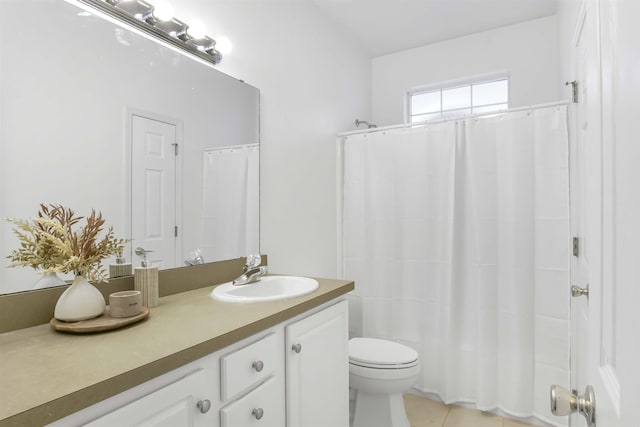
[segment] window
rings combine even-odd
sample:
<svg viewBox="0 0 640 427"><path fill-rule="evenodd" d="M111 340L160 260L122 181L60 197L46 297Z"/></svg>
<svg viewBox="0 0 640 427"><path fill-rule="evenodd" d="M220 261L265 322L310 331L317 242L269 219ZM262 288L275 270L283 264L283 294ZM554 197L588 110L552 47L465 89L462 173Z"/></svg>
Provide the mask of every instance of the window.
<svg viewBox="0 0 640 427"><path fill-rule="evenodd" d="M408 118L410 123L432 120L437 120L455 118L473 114L503 110L508 108L508 78L478 82L462 85L410 92L408 103Z"/></svg>

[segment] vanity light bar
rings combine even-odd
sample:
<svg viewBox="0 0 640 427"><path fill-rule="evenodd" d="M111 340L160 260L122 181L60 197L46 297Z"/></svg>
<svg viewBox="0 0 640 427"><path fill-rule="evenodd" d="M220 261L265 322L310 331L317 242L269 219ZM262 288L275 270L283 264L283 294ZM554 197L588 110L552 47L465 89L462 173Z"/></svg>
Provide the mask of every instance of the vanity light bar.
<svg viewBox="0 0 640 427"><path fill-rule="evenodd" d="M154 6L144 0L77 0L131 26L161 40L215 65L221 62L223 56L215 48L216 41L207 35L197 38L188 33L189 25L175 18L165 21L157 19L153 14Z"/></svg>

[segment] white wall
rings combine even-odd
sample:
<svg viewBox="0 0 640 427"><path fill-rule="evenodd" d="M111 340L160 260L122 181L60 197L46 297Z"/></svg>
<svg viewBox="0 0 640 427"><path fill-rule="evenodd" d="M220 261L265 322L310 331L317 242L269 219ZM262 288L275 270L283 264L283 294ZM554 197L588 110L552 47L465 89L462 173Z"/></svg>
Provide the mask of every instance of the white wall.
<svg viewBox="0 0 640 427"><path fill-rule="evenodd" d="M501 71L508 71L510 75L510 107L516 107L555 101L559 99L558 86L557 20L555 16L551 16L400 52L375 58L372 62L372 121L379 125L391 125L405 122L405 93L412 88Z"/></svg>
<svg viewBox="0 0 640 427"><path fill-rule="evenodd" d="M333 277L337 275L336 249L337 245L335 134L350 129L355 118L368 115L370 104L370 60L363 50L333 27L312 2L297 0L267 1L254 0L214 1L183 0L175 4L176 16L187 21L196 16L204 22L212 36L226 34L234 44L234 51L224 59L219 69L258 87L261 92L261 252L269 255L270 270L276 272Z"/></svg>

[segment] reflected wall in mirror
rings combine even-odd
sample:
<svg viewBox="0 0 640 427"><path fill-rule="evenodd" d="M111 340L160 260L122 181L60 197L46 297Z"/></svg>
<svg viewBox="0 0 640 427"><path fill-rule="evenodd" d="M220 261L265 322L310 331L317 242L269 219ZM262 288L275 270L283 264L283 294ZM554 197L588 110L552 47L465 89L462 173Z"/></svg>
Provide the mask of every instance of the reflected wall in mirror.
<svg viewBox="0 0 640 427"><path fill-rule="evenodd" d="M131 252L138 246L154 251L149 260L161 268L181 267L192 251L200 249L205 262L234 258L258 252L259 90L158 43L83 10L63 0L1 0L0 15L0 218L34 218L40 203L60 203L86 216L93 208L101 212L118 237L135 239L125 250L127 261L139 266L140 258ZM0 225L0 294L32 289L42 274L29 268L8 268L7 256L18 244L9 224L4 220Z"/></svg>

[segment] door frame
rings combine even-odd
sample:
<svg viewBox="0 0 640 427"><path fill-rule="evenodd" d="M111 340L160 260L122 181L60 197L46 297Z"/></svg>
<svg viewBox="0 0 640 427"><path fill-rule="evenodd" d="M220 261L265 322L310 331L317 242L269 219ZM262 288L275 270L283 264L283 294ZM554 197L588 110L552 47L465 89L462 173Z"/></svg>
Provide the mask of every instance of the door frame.
<svg viewBox="0 0 640 427"><path fill-rule="evenodd" d="M129 106L125 106L124 147L123 151L125 169L123 187L123 196L124 216L123 220L124 228L132 237L132 146L133 142L132 133L132 128L133 116L138 116L144 118L169 124L176 127L176 142L179 148L175 161L175 218L178 229L178 236L175 243L175 257L177 264L182 257L183 236L182 213L182 208L183 154L184 147L183 140L183 125L182 121L146 110ZM137 265L133 250L135 243L130 241L125 247L125 252L134 266Z"/></svg>

